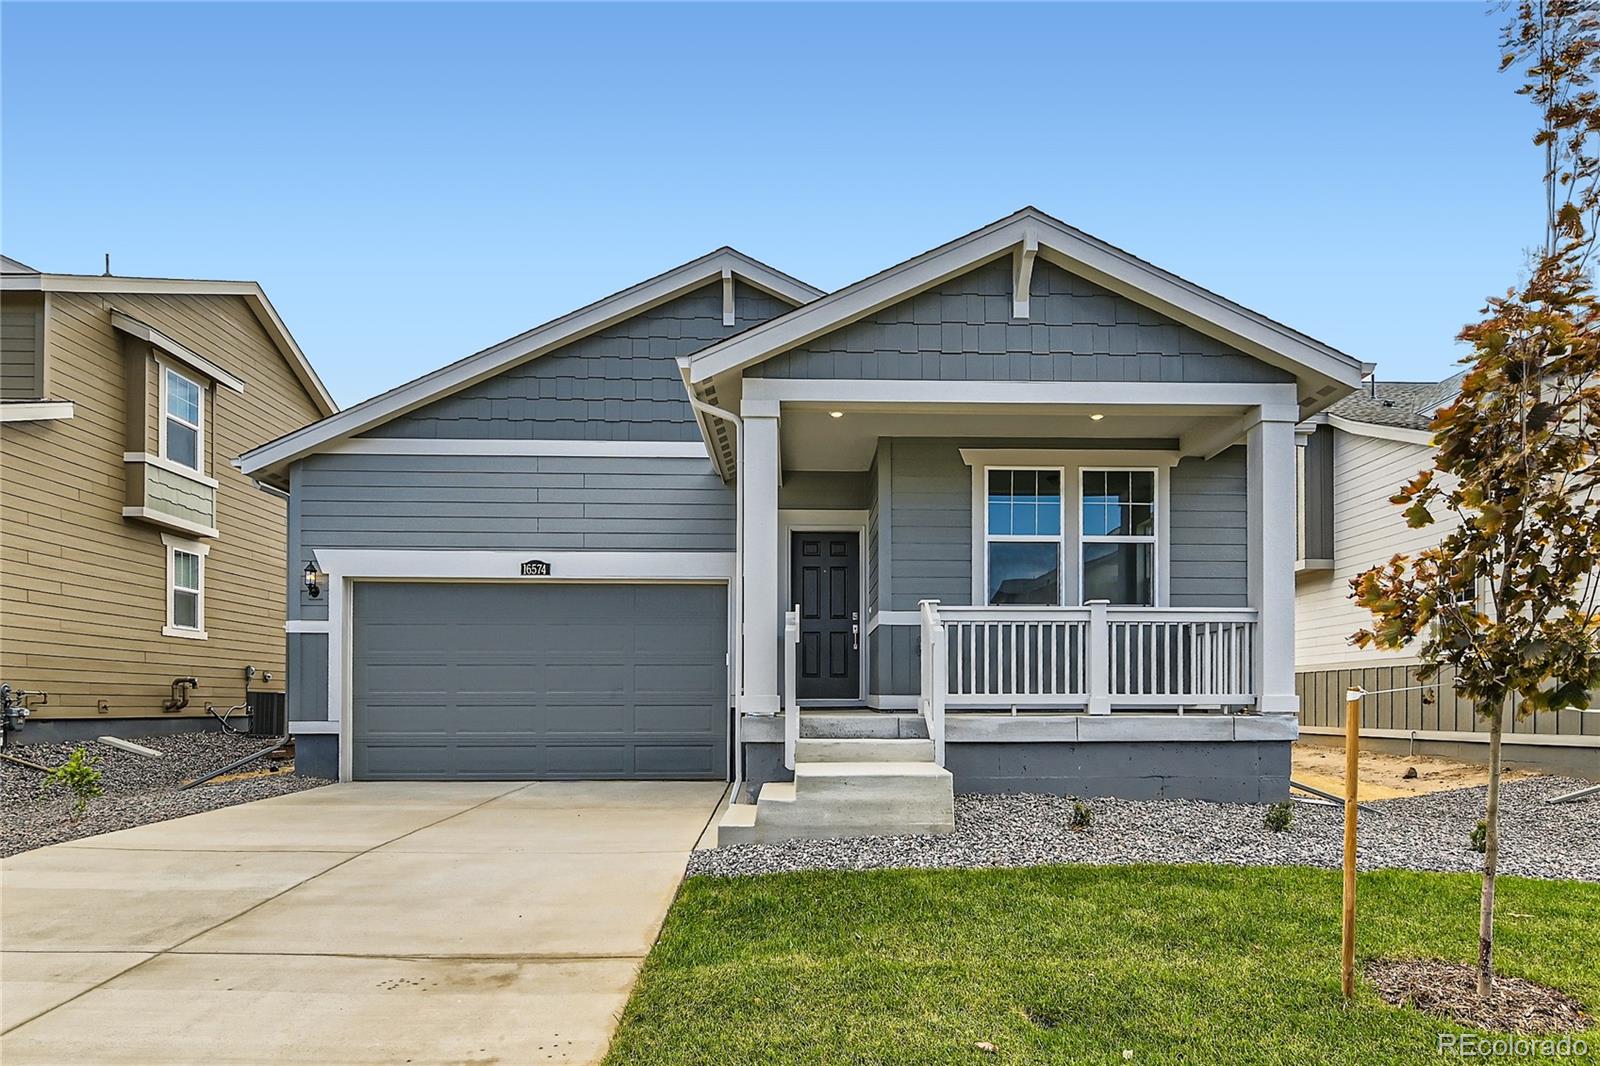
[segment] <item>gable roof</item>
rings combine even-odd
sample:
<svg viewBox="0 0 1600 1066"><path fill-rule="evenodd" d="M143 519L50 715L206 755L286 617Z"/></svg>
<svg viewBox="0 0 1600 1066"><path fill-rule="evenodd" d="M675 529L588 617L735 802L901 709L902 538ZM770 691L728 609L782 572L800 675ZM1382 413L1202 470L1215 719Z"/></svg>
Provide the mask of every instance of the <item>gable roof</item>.
<svg viewBox="0 0 1600 1066"><path fill-rule="evenodd" d="M38 270L8 256L0 254L0 273L7 274L39 274Z"/></svg>
<svg viewBox="0 0 1600 1066"><path fill-rule="evenodd" d="M1310 414L1359 383L1362 363L1353 357L1172 274L1029 206L989 225L703 349L690 358L689 381L698 386L798 346L1020 248L1032 250L1058 266L1220 340L1250 356L1292 372L1302 384L1302 402Z"/></svg>
<svg viewBox="0 0 1600 1066"><path fill-rule="evenodd" d="M329 443L352 436L580 339L723 277L726 273L791 304L802 304L819 296L821 291L727 246L517 335L259 447L241 457L238 464L246 474L261 476L282 471L287 465Z"/></svg>
<svg viewBox="0 0 1600 1066"><path fill-rule="evenodd" d="M258 283L249 281L150 278L103 275L50 274L33 271L8 257L0 274L0 291L26 291L78 293L201 295L229 295L241 297L270 339L288 363L292 371L322 415L326 416L338 411L338 406Z"/></svg>

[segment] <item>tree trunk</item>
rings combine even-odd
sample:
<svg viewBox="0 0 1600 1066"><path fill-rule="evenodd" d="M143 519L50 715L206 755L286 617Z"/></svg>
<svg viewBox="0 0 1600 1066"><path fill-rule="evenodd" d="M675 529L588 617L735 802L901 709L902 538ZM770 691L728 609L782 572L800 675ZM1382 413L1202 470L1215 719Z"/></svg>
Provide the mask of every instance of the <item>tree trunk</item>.
<svg viewBox="0 0 1600 1066"><path fill-rule="evenodd" d="M1501 748L1504 707L1496 707L1487 715L1490 724L1489 761L1489 780L1486 800L1484 860L1481 891L1477 991L1480 997L1487 998L1493 990L1493 923L1498 850L1499 791L1501 772Z"/></svg>

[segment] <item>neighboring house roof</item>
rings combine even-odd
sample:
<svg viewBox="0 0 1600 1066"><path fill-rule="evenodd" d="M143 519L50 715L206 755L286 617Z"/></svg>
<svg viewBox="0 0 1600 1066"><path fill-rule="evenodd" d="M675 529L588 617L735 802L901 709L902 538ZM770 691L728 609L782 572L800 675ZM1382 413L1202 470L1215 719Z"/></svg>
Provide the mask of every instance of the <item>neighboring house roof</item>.
<svg viewBox="0 0 1600 1066"><path fill-rule="evenodd" d="M1336 427L1350 432L1421 444L1432 444L1431 425L1437 410L1457 396L1465 370L1441 381L1426 382L1366 381L1356 392L1336 402L1327 409L1328 421Z"/></svg>
<svg viewBox="0 0 1600 1066"><path fill-rule="evenodd" d="M1038 255L1066 270L1224 342L1268 364L1291 371L1301 382L1305 412L1310 415L1359 382L1363 364L1353 357L1172 274L1029 206L989 225L706 348L690 357L689 380L698 386L798 346L935 285L1007 254Z"/></svg>
<svg viewBox="0 0 1600 1066"><path fill-rule="evenodd" d="M440 398L456 392L722 278L737 278L790 304L800 305L815 299L823 292L727 246L527 331L259 447L242 456L238 466L249 475L280 473L287 465L325 445L365 431Z"/></svg>
<svg viewBox="0 0 1600 1066"><path fill-rule="evenodd" d="M8 256L0 255L0 273L7 274L39 274L38 270Z"/></svg>
<svg viewBox="0 0 1600 1066"><path fill-rule="evenodd" d="M324 416L338 412L338 406L257 282L245 281L127 277L110 275L47 274L34 271L7 257L0 275L0 290L81 293L203 295L229 295L241 297L285 359L313 402Z"/></svg>
<svg viewBox="0 0 1600 1066"><path fill-rule="evenodd" d="M1432 421L1431 413L1424 413L1424 404L1437 394L1439 382L1395 382L1373 381L1364 384L1354 393L1336 402L1328 408L1328 415L1353 421L1377 425L1426 430Z"/></svg>

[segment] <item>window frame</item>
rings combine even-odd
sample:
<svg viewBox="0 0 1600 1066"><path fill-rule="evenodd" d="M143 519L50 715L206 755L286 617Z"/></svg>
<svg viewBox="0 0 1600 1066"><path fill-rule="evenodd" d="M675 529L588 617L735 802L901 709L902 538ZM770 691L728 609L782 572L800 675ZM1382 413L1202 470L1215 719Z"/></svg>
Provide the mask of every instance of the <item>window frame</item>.
<svg viewBox="0 0 1600 1066"><path fill-rule="evenodd" d="M1052 605L1031 605L1036 606L1065 606L1066 586L1065 580L1066 566L1065 557L1069 535L1066 507L1068 495L1066 491L1067 466L1008 463L980 466L982 529L982 598L985 606L997 606L989 603L990 554L989 545L995 543L1055 543L1058 553L1056 602ZM1058 496L1058 532L1053 538L1047 535L992 534L989 527L989 475L991 471L1056 472L1060 489Z"/></svg>
<svg viewBox="0 0 1600 1066"><path fill-rule="evenodd" d="M162 533L165 556L165 623L162 628L162 635L169 637L203 640L208 638L205 625L206 560L210 544ZM181 553L195 556L197 560L196 587L192 589L185 587L180 589L176 582L176 554ZM176 594L180 592L193 592L196 596L196 627L179 626L176 622Z"/></svg>
<svg viewBox="0 0 1600 1066"><path fill-rule="evenodd" d="M1163 522L1165 514L1163 483L1164 469L1154 466L1130 465L1101 466L1097 465L1082 465L1076 469L1077 531L1077 582L1080 604L1085 603L1084 564L1085 549L1089 544L1108 543L1150 544L1151 548L1151 595L1149 604L1117 605L1157 607L1163 604L1161 551ZM1089 535L1083 529L1083 509L1085 502L1083 484L1084 474L1097 473L1149 473L1152 479L1151 514L1151 534Z"/></svg>
<svg viewBox="0 0 1600 1066"><path fill-rule="evenodd" d="M208 391L207 383L184 373L164 361L157 359L157 366L160 373L158 421L158 455L164 460L182 468L202 475L206 474L205 420ZM196 421L192 424L169 411L170 390L169 385L170 376L174 376L196 388L198 396ZM168 424L169 418L196 432L196 465L192 467L170 455L168 449Z"/></svg>

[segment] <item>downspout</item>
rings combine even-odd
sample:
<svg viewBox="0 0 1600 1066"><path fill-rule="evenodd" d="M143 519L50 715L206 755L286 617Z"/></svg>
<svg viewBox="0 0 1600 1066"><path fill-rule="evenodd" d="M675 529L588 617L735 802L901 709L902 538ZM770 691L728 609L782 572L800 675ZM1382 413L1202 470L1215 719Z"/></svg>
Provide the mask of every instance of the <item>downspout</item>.
<svg viewBox="0 0 1600 1066"><path fill-rule="evenodd" d="M736 507L735 516L735 575L731 585L732 605L732 635L729 655L732 675L731 684L735 716L732 742L734 746L734 780L732 784L732 802L739 802L743 787L745 764L742 740L743 659L742 618L744 588L743 539L745 484L743 473L744 455L743 422L740 416L697 398L689 379L689 361L683 358L678 364L691 407L702 416L724 420L734 425L736 438L735 469ZM708 450L713 446L707 434Z"/></svg>

